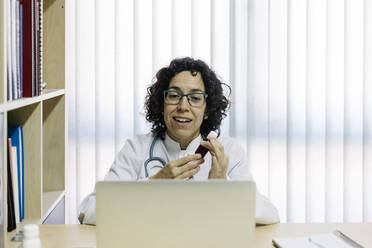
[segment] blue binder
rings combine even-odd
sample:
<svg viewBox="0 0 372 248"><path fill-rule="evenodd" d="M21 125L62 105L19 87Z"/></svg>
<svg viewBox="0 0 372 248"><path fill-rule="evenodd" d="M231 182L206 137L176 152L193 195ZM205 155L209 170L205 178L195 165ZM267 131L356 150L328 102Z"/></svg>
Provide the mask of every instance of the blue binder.
<svg viewBox="0 0 372 248"><path fill-rule="evenodd" d="M23 133L23 129L21 125L14 127L9 126L8 129L8 137L11 138L11 145L16 147L17 152L17 156L18 182L18 186L19 210L20 221L24 220L24 160Z"/></svg>

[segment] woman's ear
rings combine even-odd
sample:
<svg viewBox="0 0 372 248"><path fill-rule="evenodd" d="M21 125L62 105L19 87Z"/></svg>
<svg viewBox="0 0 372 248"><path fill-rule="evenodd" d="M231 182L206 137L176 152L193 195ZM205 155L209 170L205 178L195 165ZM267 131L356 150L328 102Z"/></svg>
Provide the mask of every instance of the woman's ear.
<svg viewBox="0 0 372 248"><path fill-rule="evenodd" d="M208 114L207 110L205 110L203 119L205 120L208 119Z"/></svg>

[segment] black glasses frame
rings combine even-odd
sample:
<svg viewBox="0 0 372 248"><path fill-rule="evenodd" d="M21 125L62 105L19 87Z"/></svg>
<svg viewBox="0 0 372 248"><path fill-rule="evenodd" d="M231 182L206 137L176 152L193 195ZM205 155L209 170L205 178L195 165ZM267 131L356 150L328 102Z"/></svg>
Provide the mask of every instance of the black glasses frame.
<svg viewBox="0 0 372 248"><path fill-rule="evenodd" d="M199 107L203 105L205 103L208 96L208 94L204 92L197 92L185 93L175 90L164 90L163 93L164 100L166 104L173 105L178 105L181 101L184 96L187 98L189 105L195 107ZM190 100L189 96L192 95L196 95L194 94L203 95L204 97L204 101L202 105L196 105L196 106L191 103ZM166 100L166 94L172 92L176 93L181 96L179 99L180 100L176 103L168 103Z"/></svg>

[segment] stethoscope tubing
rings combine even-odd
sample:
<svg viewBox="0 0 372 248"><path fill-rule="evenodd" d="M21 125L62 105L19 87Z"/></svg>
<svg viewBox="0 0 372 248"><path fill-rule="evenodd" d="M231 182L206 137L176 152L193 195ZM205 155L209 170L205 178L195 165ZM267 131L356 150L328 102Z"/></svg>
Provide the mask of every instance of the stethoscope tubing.
<svg viewBox="0 0 372 248"><path fill-rule="evenodd" d="M155 136L151 144L149 152L149 157L144 163L145 175L147 179L149 177L148 170L148 164L152 161L157 161L161 162L164 167L166 165L166 161L163 159L159 157L153 157L153 151L156 143L159 137Z"/></svg>

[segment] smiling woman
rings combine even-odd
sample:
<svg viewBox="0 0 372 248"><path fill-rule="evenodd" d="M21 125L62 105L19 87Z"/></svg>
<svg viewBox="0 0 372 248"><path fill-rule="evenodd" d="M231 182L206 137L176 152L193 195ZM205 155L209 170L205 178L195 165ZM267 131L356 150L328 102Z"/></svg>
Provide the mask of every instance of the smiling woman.
<svg viewBox="0 0 372 248"><path fill-rule="evenodd" d="M173 60L168 67L162 68L156 75L156 82L148 88L148 94L146 98L146 119L152 123L152 132L161 138L164 139L167 128L163 114L164 102L163 91L171 89L183 93L194 93L201 92L206 93L207 97L203 99L206 102L205 107L204 120L200 126L200 133L204 140L210 131L214 130L218 130L224 117L226 117L226 112L230 104L229 100L224 96L222 86L223 85L230 90L230 87L226 84L222 83L217 77L214 71L210 69L207 64L200 60L195 60L191 58L183 58ZM181 87L186 87L191 92L182 92Z"/></svg>
<svg viewBox="0 0 372 248"><path fill-rule="evenodd" d="M200 131L200 127L203 121L206 106L203 94L202 96L191 98L191 104L189 96L193 95L187 95L187 100L181 96L179 92L184 92L190 94L197 92L199 94L205 92L205 88L199 72L194 76L188 71L183 71L174 76L171 81L168 88L177 91L173 92L169 92L166 95L164 105L164 119L167 129L167 134L181 145L181 148L185 149L189 143L199 135ZM199 103L198 106L192 106L193 100L194 99L195 103ZM178 98L178 100L172 100Z"/></svg>
<svg viewBox="0 0 372 248"><path fill-rule="evenodd" d="M223 137L207 136L210 131L218 131L222 120L226 115L226 111L230 103L223 93L222 83L216 76L215 72L202 61L189 58L174 59L168 67L162 68L156 75L156 82L148 88L148 94L146 98L146 118L152 125L152 132L145 135L138 135L128 140L117 156L109 171L105 176L105 180L138 180L171 179L201 180L214 179L237 180L253 180L248 168L248 160L242 147L233 139L227 136ZM263 224L274 223L279 221L278 213L275 207L263 196L256 192L256 222ZM94 192L85 199L81 205L79 220L83 223L95 224L95 196ZM196 151L200 144L210 152L203 157Z"/></svg>

